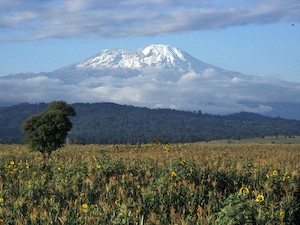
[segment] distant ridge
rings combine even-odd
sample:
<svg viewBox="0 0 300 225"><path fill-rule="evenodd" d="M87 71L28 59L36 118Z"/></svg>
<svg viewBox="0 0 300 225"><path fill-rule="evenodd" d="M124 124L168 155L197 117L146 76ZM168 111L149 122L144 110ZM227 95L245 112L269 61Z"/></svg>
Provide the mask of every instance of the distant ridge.
<svg viewBox="0 0 300 225"><path fill-rule="evenodd" d="M287 136L300 135L300 121L276 118L272 118L252 113L243 112L225 116L210 115L199 112L191 112L166 109L153 109L108 103L77 103L71 105L77 111L77 116L72 119L73 127L70 133L69 140L74 143L99 143L108 144L127 143L172 142L190 142L205 141L225 139L239 139L280 135ZM46 109L47 104L42 103L40 104L21 104L9 107L0 107L0 143L21 143L23 135L18 129L24 120L33 115L37 114Z"/></svg>
<svg viewBox="0 0 300 225"><path fill-rule="evenodd" d="M45 72L36 74L30 73L17 74L0 77L0 102L49 102L55 100L64 100L70 103L79 102L85 103L90 102L111 102L151 108L166 108L190 111L196 111L200 110L205 113L225 115L243 111L300 120L300 83L290 82L273 78L264 78L226 70L198 60L184 51L170 45L152 44L141 49L133 50L118 49L112 50L104 50L89 58L52 72Z"/></svg>

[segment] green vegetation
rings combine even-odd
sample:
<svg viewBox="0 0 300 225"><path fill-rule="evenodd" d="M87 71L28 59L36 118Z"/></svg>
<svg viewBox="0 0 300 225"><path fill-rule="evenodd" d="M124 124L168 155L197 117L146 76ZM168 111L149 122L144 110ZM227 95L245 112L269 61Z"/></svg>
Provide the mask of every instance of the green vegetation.
<svg viewBox="0 0 300 225"><path fill-rule="evenodd" d="M50 170L44 171L41 153L29 151L24 145L0 145L0 222L6 224L146 224L257 224L261 225L288 224L297 224L300 220L300 145L262 144L219 144L196 143L192 144L151 144L129 145L68 145L52 153Z"/></svg>
<svg viewBox="0 0 300 225"><path fill-rule="evenodd" d="M300 121L266 117L256 114L243 112L225 116L210 115L199 112L188 112L166 109L152 109L129 106L119 105L111 103L96 103L92 104L74 104L70 105L77 111L77 116L71 119L73 127L68 137L72 143L98 143L107 144L130 143L169 143L192 142L218 140L222 139L227 140L236 140L259 137L276 136L282 135L288 137L300 135ZM23 134L20 131L19 127L26 118L41 112L46 109L47 104L24 104L5 108L0 108L0 143L22 143Z"/></svg>
<svg viewBox="0 0 300 225"><path fill-rule="evenodd" d="M72 124L68 117L77 115L73 108L66 104L66 102L60 101L55 101L50 103L48 107L45 111L38 115L33 116L28 119L23 123L21 128L26 134L25 138L25 142L32 150L41 152L45 161L47 152L48 156L50 156L51 152L59 148L64 144L69 131L72 127Z"/></svg>

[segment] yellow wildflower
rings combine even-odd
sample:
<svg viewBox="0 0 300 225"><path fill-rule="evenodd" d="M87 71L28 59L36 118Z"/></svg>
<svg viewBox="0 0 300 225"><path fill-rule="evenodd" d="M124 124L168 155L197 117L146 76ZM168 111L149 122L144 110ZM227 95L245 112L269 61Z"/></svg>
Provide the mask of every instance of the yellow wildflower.
<svg viewBox="0 0 300 225"><path fill-rule="evenodd" d="M99 169L102 167L100 166L102 165L98 164L95 166Z"/></svg>
<svg viewBox="0 0 300 225"><path fill-rule="evenodd" d="M177 176L176 172L174 171L172 171L171 176L173 177Z"/></svg>
<svg viewBox="0 0 300 225"><path fill-rule="evenodd" d="M88 212L88 207L89 209L88 204L84 203L83 205L82 203L83 212L86 213Z"/></svg>
<svg viewBox="0 0 300 225"><path fill-rule="evenodd" d="M10 165L14 165L16 163L13 161L14 160L10 161Z"/></svg>
<svg viewBox="0 0 300 225"><path fill-rule="evenodd" d="M0 201L1 204L2 202L3 204L4 200L1 196Z"/></svg>
<svg viewBox="0 0 300 225"><path fill-rule="evenodd" d="M244 196L248 195L250 191L249 190L249 189L245 187L241 187L239 191L240 194Z"/></svg>
<svg viewBox="0 0 300 225"><path fill-rule="evenodd" d="M59 167L58 166L58 171L62 171L63 170Z"/></svg>
<svg viewBox="0 0 300 225"><path fill-rule="evenodd" d="M280 210L279 217L280 215L280 220L283 221L285 217L285 211Z"/></svg>
<svg viewBox="0 0 300 225"><path fill-rule="evenodd" d="M119 200L115 200L115 204L118 205L119 204Z"/></svg>
<svg viewBox="0 0 300 225"><path fill-rule="evenodd" d="M255 201L260 203L264 201L264 196L260 194L260 195L257 196Z"/></svg>
<svg viewBox="0 0 300 225"><path fill-rule="evenodd" d="M291 178L290 177L288 174L289 173L285 173L283 177L282 178L283 181L285 181Z"/></svg>
<svg viewBox="0 0 300 225"><path fill-rule="evenodd" d="M274 176L278 176L278 171L276 170L274 170L272 174Z"/></svg>

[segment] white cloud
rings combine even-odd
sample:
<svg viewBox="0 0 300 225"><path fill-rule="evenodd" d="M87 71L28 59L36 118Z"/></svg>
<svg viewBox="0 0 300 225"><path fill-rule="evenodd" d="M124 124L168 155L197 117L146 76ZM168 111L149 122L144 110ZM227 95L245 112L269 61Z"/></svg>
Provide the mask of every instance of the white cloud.
<svg viewBox="0 0 300 225"><path fill-rule="evenodd" d="M106 0L102 1L94 0L51 0L47 1L33 0L23 1L25 0L1 0L0 5L0 41L6 39L17 40L41 39L55 37L117 37L137 35L148 35L220 28L231 26L245 25L250 24L262 24L293 21L300 21L300 2L295 0L283 0L271 1L267 0L253 1L250 5L249 1L226 1L225 5L217 1L195 1L189 0L183 1L175 0L151 0L147 1L133 0Z"/></svg>
<svg viewBox="0 0 300 225"><path fill-rule="evenodd" d="M186 74L185 74L180 77L178 81L179 83L186 82L192 82L200 77L200 75L194 72L190 72Z"/></svg>
<svg viewBox="0 0 300 225"><path fill-rule="evenodd" d="M54 77L64 77L54 73L46 75L19 75L4 77L0 78L0 101L13 102L47 102L60 99L71 103L78 102L113 102L121 104L127 104L139 106L169 108L185 110L193 110L217 114L232 113L242 111L247 111L260 113L264 113L273 110L269 103L276 102L291 103L300 104L300 84L280 80L257 78L259 77L238 75L232 76L232 73L217 69L207 69L199 73L193 72L175 75L160 68L151 68L140 73L125 76L111 72L108 76L106 71L103 73L107 75L93 73L91 74L75 74L71 70L74 80L71 84ZM64 74L66 78L71 74Z"/></svg>
<svg viewBox="0 0 300 225"><path fill-rule="evenodd" d="M201 75L206 78L208 78L214 76L216 72L215 71L213 68L209 68L205 70L204 70Z"/></svg>

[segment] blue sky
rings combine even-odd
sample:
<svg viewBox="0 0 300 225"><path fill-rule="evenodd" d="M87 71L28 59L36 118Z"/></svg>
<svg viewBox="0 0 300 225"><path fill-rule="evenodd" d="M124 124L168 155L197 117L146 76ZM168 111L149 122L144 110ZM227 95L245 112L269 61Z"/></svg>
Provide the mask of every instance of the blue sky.
<svg viewBox="0 0 300 225"><path fill-rule="evenodd" d="M118 48L131 49L143 48L151 44L167 44L180 48L200 60L228 70L238 71L247 74L273 77L287 80L300 82L300 0L223 0L210 1L206 0L150 0L146 1L136 0L16 0L0 0L0 76L23 72L49 72L90 57L105 49L114 49Z"/></svg>

